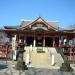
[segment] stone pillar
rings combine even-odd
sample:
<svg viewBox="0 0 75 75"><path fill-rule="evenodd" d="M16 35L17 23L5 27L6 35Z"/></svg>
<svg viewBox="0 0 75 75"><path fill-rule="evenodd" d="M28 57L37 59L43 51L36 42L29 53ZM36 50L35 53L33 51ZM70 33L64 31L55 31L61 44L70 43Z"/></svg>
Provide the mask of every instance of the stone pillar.
<svg viewBox="0 0 75 75"><path fill-rule="evenodd" d="M35 48L36 45L36 41L34 37L33 45Z"/></svg>
<svg viewBox="0 0 75 75"><path fill-rule="evenodd" d="M13 56L13 60L16 60L16 34L13 38L12 36L12 44Z"/></svg>
<svg viewBox="0 0 75 75"><path fill-rule="evenodd" d="M55 38L53 38L53 48L55 45Z"/></svg>
<svg viewBox="0 0 75 75"><path fill-rule="evenodd" d="M45 36L43 39L43 47L45 47Z"/></svg>
<svg viewBox="0 0 75 75"><path fill-rule="evenodd" d="M50 65L54 65L55 63L54 59L55 60L54 54L52 54L52 64Z"/></svg>

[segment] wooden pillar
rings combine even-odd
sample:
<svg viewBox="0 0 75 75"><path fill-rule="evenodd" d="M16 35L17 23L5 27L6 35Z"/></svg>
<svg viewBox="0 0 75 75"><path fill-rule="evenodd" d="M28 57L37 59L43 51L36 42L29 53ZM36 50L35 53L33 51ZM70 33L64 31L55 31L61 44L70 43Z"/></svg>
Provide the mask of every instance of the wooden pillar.
<svg viewBox="0 0 75 75"><path fill-rule="evenodd" d="M61 36L61 45L65 44L64 43L64 38L65 37Z"/></svg>
<svg viewBox="0 0 75 75"><path fill-rule="evenodd" d="M45 37L44 35L43 42L43 47L45 47Z"/></svg>
<svg viewBox="0 0 75 75"><path fill-rule="evenodd" d="M53 38L53 48L55 45L55 38Z"/></svg>
<svg viewBox="0 0 75 75"><path fill-rule="evenodd" d="M64 40L62 35L59 39L59 47L64 44Z"/></svg>
<svg viewBox="0 0 75 75"><path fill-rule="evenodd" d="M27 38L28 37L24 36L24 44L26 44Z"/></svg>
<svg viewBox="0 0 75 75"><path fill-rule="evenodd" d="M66 39L64 39L64 44L65 46L65 42L68 40Z"/></svg>
<svg viewBox="0 0 75 75"><path fill-rule="evenodd" d="M34 37L33 45L35 48L36 44L35 35Z"/></svg>
<svg viewBox="0 0 75 75"><path fill-rule="evenodd" d="M19 37L18 39L20 43L20 41L20 33L18 37Z"/></svg>
<svg viewBox="0 0 75 75"><path fill-rule="evenodd" d="M59 38L59 48L61 45L61 38Z"/></svg>
<svg viewBox="0 0 75 75"><path fill-rule="evenodd" d="M19 42L19 34L17 34L17 42Z"/></svg>

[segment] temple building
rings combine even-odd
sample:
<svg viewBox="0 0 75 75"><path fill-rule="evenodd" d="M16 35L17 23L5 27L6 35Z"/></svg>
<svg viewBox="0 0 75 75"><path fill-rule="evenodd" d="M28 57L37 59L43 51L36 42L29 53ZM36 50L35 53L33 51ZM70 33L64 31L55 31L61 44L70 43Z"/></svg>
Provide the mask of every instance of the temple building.
<svg viewBox="0 0 75 75"><path fill-rule="evenodd" d="M46 21L40 17L38 18L34 21L32 21L22 20L19 26L4 26L4 31L7 35L7 36L9 39L9 41L12 41L12 38L15 34L16 36L16 41L20 42L18 41L21 40L28 46L32 45L34 47L42 46L43 47L58 47L62 45L60 44L64 44L64 40L70 40L74 38L75 36L74 30L69 29L71 30L64 30L61 28L59 26L58 22L51 21L53 22Z"/></svg>
<svg viewBox="0 0 75 75"><path fill-rule="evenodd" d="M27 47L31 47L29 46L32 45L32 47L41 47L45 48L49 47L49 48L51 47L56 48L60 48L64 45L65 45L66 42L68 42L68 44L74 47L75 47L75 29L65 29L61 28L58 22L54 21L46 21L42 18L41 17L37 18L37 19L33 21L29 20L31 21L27 20L22 20L20 24L21 25L15 26L4 26L4 30L3 28L0 32L4 34L1 35L0 39L1 37L2 39L2 35L3 35L4 39L3 37L4 42L8 42L12 43L12 38L14 37L16 38L16 42L19 43L21 40ZM70 49L68 53L69 53L68 56L69 60L71 60L71 58L74 58L75 53L73 50L74 49Z"/></svg>

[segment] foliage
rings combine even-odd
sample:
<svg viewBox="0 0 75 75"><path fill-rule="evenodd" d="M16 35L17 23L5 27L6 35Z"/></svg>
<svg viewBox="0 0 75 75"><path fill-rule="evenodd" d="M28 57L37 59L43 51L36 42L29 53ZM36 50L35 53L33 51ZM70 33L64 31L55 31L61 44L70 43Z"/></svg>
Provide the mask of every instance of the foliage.
<svg viewBox="0 0 75 75"><path fill-rule="evenodd" d="M70 67L70 63L66 62L61 64L63 65L60 67L60 71L72 72L74 70Z"/></svg>

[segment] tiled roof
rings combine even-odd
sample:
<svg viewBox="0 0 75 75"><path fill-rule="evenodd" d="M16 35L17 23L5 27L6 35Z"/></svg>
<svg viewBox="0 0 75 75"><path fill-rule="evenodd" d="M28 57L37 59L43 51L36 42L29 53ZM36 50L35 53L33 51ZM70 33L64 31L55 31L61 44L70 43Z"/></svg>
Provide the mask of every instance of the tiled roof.
<svg viewBox="0 0 75 75"><path fill-rule="evenodd" d="M47 23L52 26L58 29L59 27L58 22L56 22L52 21L54 22L49 21L51 22L48 21ZM27 21L23 20L20 25L22 27L26 26L33 22L34 21Z"/></svg>
<svg viewBox="0 0 75 75"><path fill-rule="evenodd" d="M19 29L20 26L19 25L17 26L4 26L5 29Z"/></svg>
<svg viewBox="0 0 75 75"><path fill-rule="evenodd" d="M52 21L48 21L47 23L52 26L56 28L57 30L59 27L59 26L58 22Z"/></svg>
<svg viewBox="0 0 75 75"><path fill-rule="evenodd" d="M21 22L20 27L23 27L28 25L34 21L24 20L22 21Z"/></svg>
<svg viewBox="0 0 75 75"><path fill-rule="evenodd" d="M21 25L15 26L4 26L5 29L19 29L24 27L34 22L35 21L27 20L22 20L20 24ZM59 25L57 21L46 21L48 24L49 25L57 29L58 30L59 29Z"/></svg>

